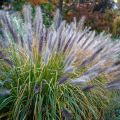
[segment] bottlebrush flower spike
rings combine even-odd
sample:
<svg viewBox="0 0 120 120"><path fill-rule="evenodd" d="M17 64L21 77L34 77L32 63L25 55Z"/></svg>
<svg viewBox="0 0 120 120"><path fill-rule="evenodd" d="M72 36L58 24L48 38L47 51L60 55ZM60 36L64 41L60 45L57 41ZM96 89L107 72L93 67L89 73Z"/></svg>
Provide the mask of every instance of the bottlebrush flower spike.
<svg viewBox="0 0 120 120"><path fill-rule="evenodd" d="M77 78L67 78L67 82L68 80L73 84L78 84L82 82L88 82L95 79L96 78L100 75L102 74L108 77L106 77L107 78L113 80L114 76L117 80L117 78L120 74L120 64L114 64L118 62L118 58L120 51L120 42L116 41L117 42L112 42L110 35L106 35L103 33L96 35L95 31L91 31L87 28L83 29L83 19L78 24L75 19L72 23L68 24L64 21L62 21L58 10L56 13L53 24L48 28L47 29L43 23L42 13L40 7L36 7L35 11L35 15L36 16L32 17L32 9L30 5L25 5L23 11L23 16L19 13L11 14L5 13L7 14L2 14L0 15L2 19L1 21L2 25L3 26L1 30L3 35L1 37L0 44L4 47L8 46L8 47L14 43L16 43L17 49L23 49L29 57L34 62L33 58L34 54L32 48L37 48L39 54L42 58L42 60L43 64L47 65L53 54L60 54L60 53L64 55L64 69L63 76L61 76L61 78L67 74L72 74L84 68L86 68L86 69L81 75L76 77ZM112 76L112 78L111 78L108 76Z"/></svg>

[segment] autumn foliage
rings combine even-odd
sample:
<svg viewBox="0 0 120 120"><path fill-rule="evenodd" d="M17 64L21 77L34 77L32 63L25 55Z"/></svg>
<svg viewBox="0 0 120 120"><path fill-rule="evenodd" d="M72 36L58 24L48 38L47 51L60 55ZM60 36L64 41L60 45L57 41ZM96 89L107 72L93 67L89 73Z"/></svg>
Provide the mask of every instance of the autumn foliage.
<svg viewBox="0 0 120 120"><path fill-rule="evenodd" d="M37 5L47 3L50 1L48 0L29 0L29 3L30 1L33 5ZM52 3L57 3L59 1L57 0L51 0Z"/></svg>
<svg viewBox="0 0 120 120"><path fill-rule="evenodd" d="M47 0L28 0L34 5L39 5L37 4L47 3L49 1Z"/></svg>
<svg viewBox="0 0 120 120"><path fill-rule="evenodd" d="M70 22L71 21L72 21L75 16L78 20L83 16L87 17L86 18L86 24L87 26L91 26L91 28L97 30L97 31L101 31L104 30L108 32L112 32L112 30L113 22L116 17L116 13L112 11L109 10L104 13L102 13L99 11L94 11L93 13L93 6L94 8L93 4L89 3L86 3L82 4L78 4L73 8L75 9L68 9L70 10L66 12L65 19Z"/></svg>

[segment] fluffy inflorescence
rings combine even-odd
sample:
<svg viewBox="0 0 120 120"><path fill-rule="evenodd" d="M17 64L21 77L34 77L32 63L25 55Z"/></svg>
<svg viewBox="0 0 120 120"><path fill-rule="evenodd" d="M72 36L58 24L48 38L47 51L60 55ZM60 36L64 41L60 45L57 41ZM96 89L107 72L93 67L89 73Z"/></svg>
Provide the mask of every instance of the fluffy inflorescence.
<svg viewBox="0 0 120 120"><path fill-rule="evenodd" d="M49 118L54 119L60 118L59 119L66 117L71 116L71 112L68 112L65 108L69 109L72 113L75 119L79 118L84 119L89 118L102 119L100 113L101 109L104 105L107 99L105 97L107 96L104 89L120 89L120 80L119 82L120 68L119 56L120 50L120 41L112 41L110 35L107 35L103 32L98 35L93 31L88 28L83 28L84 18L83 18L77 23L75 18L72 23L68 24L64 21L62 21L59 14L59 10L57 10L53 23L48 29L43 23L42 13L40 7L36 7L33 13L31 6L27 5L28 6L24 6L22 14L20 13L13 13L11 14L3 12L0 13L1 24L0 43L0 79L2 80L0 84L0 96L8 95L5 101L9 101L4 105L4 99L0 99L0 110L4 115L4 110L11 101L15 101L9 109L13 110L5 114L8 118L19 119L22 115L27 119L32 116L33 119L37 120L40 117L41 113L44 120ZM92 92L90 90L98 87L98 89ZM103 86L102 83L106 83ZM90 91L88 94L86 91ZM5 83L5 88L3 87ZM98 101L98 105L96 104Z"/></svg>
<svg viewBox="0 0 120 120"><path fill-rule="evenodd" d="M39 53L41 56L44 64L48 64L49 59L50 59L53 54L61 53L65 55L64 64L64 73L71 73L79 70L83 68L83 67L87 67L87 71L80 76L76 78L71 80L71 83L76 84L80 83L81 82L87 82L97 77L101 74L107 75L107 76L111 75L113 80L113 78L117 78L119 75L119 68L120 68L119 64L118 57L120 50L120 42L116 41L117 42L112 42L110 36L111 35L104 35L104 33L99 34L101 35L96 35L95 31L89 31L88 27L83 30L83 19L79 22L77 23L75 19L71 24L67 24L65 21L61 21L59 13L59 9L56 13L53 24L48 28L47 29L43 23L42 13L40 7L36 7L35 11L35 15L36 16L32 17L32 9L29 5L24 7L23 12L23 16L22 16L18 13L10 15L11 14L4 14L4 13L1 15L3 28L2 27L2 32L3 34L0 41L2 47L7 47L15 42L18 49L19 49L23 48L31 60L33 56L32 49L33 45L38 49Z"/></svg>

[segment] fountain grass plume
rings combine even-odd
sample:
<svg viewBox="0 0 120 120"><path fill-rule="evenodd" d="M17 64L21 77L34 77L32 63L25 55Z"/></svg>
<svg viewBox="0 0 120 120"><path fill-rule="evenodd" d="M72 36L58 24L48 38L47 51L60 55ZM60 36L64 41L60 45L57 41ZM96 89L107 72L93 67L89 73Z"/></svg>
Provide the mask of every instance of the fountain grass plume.
<svg viewBox="0 0 120 120"><path fill-rule="evenodd" d="M96 35L95 31L92 31L88 28L83 28L84 17L78 23L74 18L74 21L69 24L66 23L66 21L62 20L59 14L59 10L57 10L53 23L48 29L43 23L42 13L40 7L35 7L35 14L32 14L32 9L30 5L25 5L23 9L22 13L7 14L9 13L0 13L1 19L1 23L2 27L1 29L2 33L0 37L0 80L0 119L14 119L18 120L22 119L35 120L48 120L55 119L53 120L72 119L77 120L81 119L86 120L89 118L90 120L94 119L98 120L100 119L104 119L104 112L109 102L111 94L111 89L120 89L119 85L120 83L118 79L120 74L120 63L118 58L120 50L120 42L116 41L112 43L110 36L103 33Z"/></svg>

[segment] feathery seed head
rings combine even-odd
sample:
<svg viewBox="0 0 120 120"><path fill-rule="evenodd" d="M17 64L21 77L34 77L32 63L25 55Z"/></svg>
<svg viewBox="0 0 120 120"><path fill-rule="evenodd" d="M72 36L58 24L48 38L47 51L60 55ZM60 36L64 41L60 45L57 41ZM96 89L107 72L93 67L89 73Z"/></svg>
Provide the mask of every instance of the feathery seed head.
<svg viewBox="0 0 120 120"><path fill-rule="evenodd" d="M64 56L64 74L69 73L75 72L77 70L83 68L81 67L86 67L89 69L86 71L88 74L84 73L83 76L77 76L79 77L74 79L73 78L72 83L77 83L85 81L86 83L89 79L91 80L95 78L101 74L109 74L109 69L115 68L114 63L117 62L120 49L120 42L112 42L110 36L108 35L104 35L104 33L99 34L101 35L97 35L96 36L95 31L90 31L87 29L83 29L83 23L84 19L83 17L79 23L77 23L75 19L71 24L64 23L66 22L61 20L58 9L55 16L53 24L48 28L47 29L43 23L42 13L40 7L36 7L35 17L33 19L32 16L32 9L30 5L25 5L23 8L23 14L24 20L20 14L12 15L7 14L9 13L3 14L5 15L1 14L2 21L1 22L3 26L2 30L3 36L1 36L1 44L4 44L5 40L8 47L14 43L16 43L15 45L18 50L23 49L25 53L29 56L29 58L33 60L34 52L35 49L41 57L42 58L42 62L47 65L49 61L53 54L57 54L62 53ZM112 61L111 62L108 66L108 61ZM85 78L87 79L82 79Z"/></svg>

